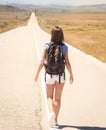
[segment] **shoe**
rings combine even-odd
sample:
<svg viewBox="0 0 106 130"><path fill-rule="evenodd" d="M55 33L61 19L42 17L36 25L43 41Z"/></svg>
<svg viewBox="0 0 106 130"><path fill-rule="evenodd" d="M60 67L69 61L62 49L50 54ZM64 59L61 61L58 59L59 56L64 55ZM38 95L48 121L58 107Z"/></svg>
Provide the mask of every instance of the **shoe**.
<svg viewBox="0 0 106 130"><path fill-rule="evenodd" d="M57 128L59 128L59 124L55 121L55 124L51 127L53 128L59 129Z"/></svg>
<svg viewBox="0 0 106 130"><path fill-rule="evenodd" d="M55 117L56 117L54 112L53 112L50 114L49 125L51 127L55 125Z"/></svg>

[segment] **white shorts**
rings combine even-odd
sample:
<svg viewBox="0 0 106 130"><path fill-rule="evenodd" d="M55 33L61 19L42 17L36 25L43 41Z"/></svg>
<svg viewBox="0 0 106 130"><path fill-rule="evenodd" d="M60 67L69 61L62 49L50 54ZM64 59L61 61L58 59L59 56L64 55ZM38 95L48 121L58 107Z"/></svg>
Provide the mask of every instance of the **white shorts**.
<svg viewBox="0 0 106 130"><path fill-rule="evenodd" d="M46 73L45 76L45 80L46 84L55 84L53 83L58 82L59 84L59 75L53 75ZM62 73L60 77L60 83L63 83L65 82L65 73Z"/></svg>

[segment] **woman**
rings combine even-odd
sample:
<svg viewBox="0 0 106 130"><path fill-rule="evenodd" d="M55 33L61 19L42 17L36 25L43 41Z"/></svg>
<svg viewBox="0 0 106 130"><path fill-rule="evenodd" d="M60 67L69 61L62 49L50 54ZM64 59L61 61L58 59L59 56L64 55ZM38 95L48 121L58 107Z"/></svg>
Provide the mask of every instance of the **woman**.
<svg viewBox="0 0 106 130"><path fill-rule="evenodd" d="M57 124L57 120L60 109L61 101L61 97L64 85L65 84L65 80L64 75L61 75L61 82L59 82L59 80L58 75L53 75L47 74L46 77L46 87L47 97L48 107L51 114L50 115L49 125L52 126L55 124L56 126ZM51 43L55 44L56 43L63 43L64 41L64 37L63 30L59 27L57 26L51 30ZM68 47L64 44L62 47L62 51L64 56L65 62L66 67L70 75L69 80L71 85L72 82L73 84L73 76L70 62L68 56ZM45 44L44 49L43 55L39 65L37 71L35 78L35 81L37 81L39 74L41 70L44 65L44 61L46 58L48 54L49 45Z"/></svg>

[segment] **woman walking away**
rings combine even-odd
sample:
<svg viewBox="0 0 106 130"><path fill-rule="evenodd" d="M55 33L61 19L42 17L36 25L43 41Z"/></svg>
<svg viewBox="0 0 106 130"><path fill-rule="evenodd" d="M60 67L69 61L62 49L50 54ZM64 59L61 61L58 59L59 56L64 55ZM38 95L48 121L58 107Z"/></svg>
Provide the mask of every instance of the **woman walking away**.
<svg viewBox="0 0 106 130"><path fill-rule="evenodd" d="M63 43L64 41L64 37L63 30L59 27L57 26L51 30L51 39L50 43L44 45L44 49L43 53L42 58L39 64L35 78L35 81L37 81L38 77L40 72L44 65L45 69L45 81L46 85L47 99L48 106L50 113L49 125L52 127L54 125L58 125L57 121L59 112L60 111L61 101L61 97L63 89L65 82L65 65L70 75L69 78L70 84L74 83L73 82L73 76L71 66L68 55L68 46Z"/></svg>

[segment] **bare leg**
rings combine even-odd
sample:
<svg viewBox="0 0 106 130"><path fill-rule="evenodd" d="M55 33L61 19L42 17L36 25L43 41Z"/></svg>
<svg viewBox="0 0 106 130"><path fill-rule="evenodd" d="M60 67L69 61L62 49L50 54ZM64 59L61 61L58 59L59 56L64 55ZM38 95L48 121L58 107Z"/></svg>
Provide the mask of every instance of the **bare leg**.
<svg viewBox="0 0 106 130"><path fill-rule="evenodd" d="M54 92L55 84L50 85L52 84L46 84L47 100L48 106L48 107L51 114L50 115L49 124L50 126L54 125L55 121L55 115L53 107L54 106L53 103L53 98Z"/></svg>
<svg viewBox="0 0 106 130"><path fill-rule="evenodd" d="M52 84L46 84L47 100L48 106L50 112L54 112L53 109L53 100L54 90L55 84L50 85Z"/></svg>
<svg viewBox="0 0 106 130"><path fill-rule="evenodd" d="M56 116L55 121L57 122L58 115L60 110L61 102L61 97L64 84L65 83L58 84L60 83L56 83L55 89L54 102L54 111Z"/></svg>

